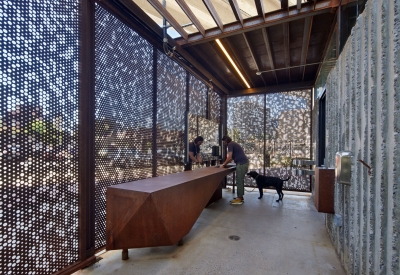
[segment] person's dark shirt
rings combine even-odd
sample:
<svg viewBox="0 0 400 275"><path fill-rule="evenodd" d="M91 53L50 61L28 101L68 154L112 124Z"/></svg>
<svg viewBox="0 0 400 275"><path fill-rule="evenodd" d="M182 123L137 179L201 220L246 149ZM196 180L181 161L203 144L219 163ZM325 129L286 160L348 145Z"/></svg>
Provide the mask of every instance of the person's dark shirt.
<svg viewBox="0 0 400 275"><path fill-rule="evenodd" d="M200 146L196 146L194 142L190 142L189 145L189 152L193 152L194 157L196 158L197 156L200 152ZM193 162L193 161L189 156L189 162Z"/></svg>
<svg viewBox="0 0 400 275"><path fill-rule="evenodd" d="M228 143L228 152L232 152L232 158L236 164L244 164L248 162L248 159L244 153L244 152L241 146L237 143L233 141L232 141Z"/></svg>

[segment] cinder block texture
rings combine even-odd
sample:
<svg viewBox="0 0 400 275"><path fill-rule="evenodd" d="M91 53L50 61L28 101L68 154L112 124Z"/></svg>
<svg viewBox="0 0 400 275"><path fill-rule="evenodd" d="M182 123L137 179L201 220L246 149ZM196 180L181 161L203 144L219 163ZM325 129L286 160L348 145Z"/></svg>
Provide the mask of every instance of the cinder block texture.
<svg viewBox="0 0 400 275"><path fill-rule="evenodd" d="M327 214L327 227L333 243L348 274L400 274L399 261L400 240L399 236L400 224L400 194L399 190L400 174L400 78L400 0L369 0L363 13L358 17L357 22L334 68L331 72L326 83L327 95L327 141L326 162L328 167L335 167L335 152L340 151L351 151L354 156L352 162L352 179L351 186L335 184L335 213L343 215L343 227L336 227L333 223L333 215ZM368 175L368 169L360 163L359 158L372 167L372 174ZM318 121L316 115L312 121Z"/></svg>

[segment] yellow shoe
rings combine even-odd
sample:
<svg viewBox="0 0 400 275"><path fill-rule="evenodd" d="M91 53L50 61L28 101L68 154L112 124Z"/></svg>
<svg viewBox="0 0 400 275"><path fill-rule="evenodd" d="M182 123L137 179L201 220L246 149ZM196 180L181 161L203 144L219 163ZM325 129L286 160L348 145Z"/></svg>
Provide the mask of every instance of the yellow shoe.
<svg viewBox="0 0 400 275"><path fill-rule="evenodd" d="M240 205L244 203L244 200L236 198L236 199L231 200L230 203L236 205Z"/></svg>

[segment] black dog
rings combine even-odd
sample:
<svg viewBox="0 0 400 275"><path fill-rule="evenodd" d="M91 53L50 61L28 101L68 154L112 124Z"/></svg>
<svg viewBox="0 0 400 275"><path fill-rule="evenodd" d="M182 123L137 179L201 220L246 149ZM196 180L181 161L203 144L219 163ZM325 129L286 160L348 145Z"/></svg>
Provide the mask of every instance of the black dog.
<svg viewBox="0 0 400 275"><path fill-rule="evenodd" d="M260 196L258 199L261 199L263 196L263 188L266 188L270 186L274 186L275 187L279 197L279 199L275 201L278 202L283 199L284 193L283 195L282 189L283 183L284 181L288 181L291 177L288 178L284 180L281 179L276 177L269 177L258 174L256 171L250 171L247 175L255 179L256 181L257 186L259 190Z"/></svg>

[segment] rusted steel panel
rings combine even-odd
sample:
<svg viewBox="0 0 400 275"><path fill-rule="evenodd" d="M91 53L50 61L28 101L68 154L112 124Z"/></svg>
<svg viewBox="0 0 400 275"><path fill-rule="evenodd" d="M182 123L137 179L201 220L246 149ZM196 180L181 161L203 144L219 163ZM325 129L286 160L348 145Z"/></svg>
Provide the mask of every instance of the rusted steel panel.
<svg viewBox="0 0 400 275"><path fill-rule="evenodd" d="M106 245L106 250L174 245L188 234L194 224L225 176L233 172L233 169L224 169L213 167L209 167L201 169L168 175L152 178L107 187Z"/></svg>

